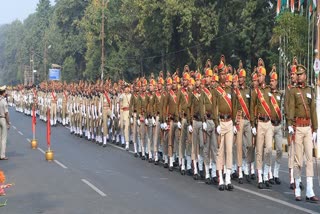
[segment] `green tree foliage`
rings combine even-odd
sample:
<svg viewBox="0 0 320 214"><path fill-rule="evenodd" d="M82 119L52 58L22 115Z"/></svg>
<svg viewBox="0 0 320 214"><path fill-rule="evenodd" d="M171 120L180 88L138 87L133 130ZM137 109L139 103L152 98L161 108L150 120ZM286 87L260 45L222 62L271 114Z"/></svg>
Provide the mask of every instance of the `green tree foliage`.
<svg viewBox="0 0 320 214"><path fill-rule="evenodd" d="M179 68L180 72L185 64L189 64L192 69L198 69L202 70L205 62L208 58L212 59L213 64L218 64L220 55L224 54L228 63L237 68L240 59L244 62L249 71L257 64L257 59L261 56L269 67L277 58L277 36L290 32L288 36L289 40L292 44L291 49L292 54L303 55L306 50L304 25L298 16L293 16L294 21L290 20L289 14L283 14L280 18L276 19L275 11L276 1L254 0L243 1L239 0L111 0L105 0L106 6L102 7L102 0L85 1L81 0L56 0L55 6L50 5L50 0L40 0L35 13L30 15L23 23L17 21L0 27L0 67L1 81L6 83L15 80L23 81L23 67L30 64L31 55L34 54L34 68L40 72L39 80L44 80L48 69L52 63L62 65L63 80L69 81L82 79L93 80L100 78L101 54L101 35L102 13L105 12L105 78L116 80L120 78L130 81L139 76L149 76L151 72L157 74L160 70L174 72ZM44 64L45 55L48 63Z"/></svg>

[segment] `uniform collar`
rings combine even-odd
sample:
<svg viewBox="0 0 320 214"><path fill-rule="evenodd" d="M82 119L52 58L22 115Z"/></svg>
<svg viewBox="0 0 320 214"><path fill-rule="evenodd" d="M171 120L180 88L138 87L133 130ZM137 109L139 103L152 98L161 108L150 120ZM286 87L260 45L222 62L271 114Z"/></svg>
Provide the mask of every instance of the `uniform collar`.
<svg viewBox="0 0 320 214"><path fill-rule="evenodd" d="M265 87L266 89L266 84L264 83L260 85L260 88L264 89Z"/></svg>
<svg viewBox="0 0 320 214"><path fill-rule="evenodd" d="M303 82L304 83L299 83L297 84L299 88L305 88L306 86L307 85Z"/></svg>

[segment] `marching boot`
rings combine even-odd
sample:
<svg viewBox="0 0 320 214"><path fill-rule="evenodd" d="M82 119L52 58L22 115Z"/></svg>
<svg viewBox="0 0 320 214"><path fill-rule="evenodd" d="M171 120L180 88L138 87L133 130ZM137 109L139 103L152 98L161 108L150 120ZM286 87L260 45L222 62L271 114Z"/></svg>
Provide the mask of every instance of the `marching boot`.
<svg viewBox="0 0 320 214"><path fill-rule="evenodd" d="M307 177L307 181L306 194L306 202L315 203L316 203L320 200L315 196L313 189L313 177Z"/></svg>

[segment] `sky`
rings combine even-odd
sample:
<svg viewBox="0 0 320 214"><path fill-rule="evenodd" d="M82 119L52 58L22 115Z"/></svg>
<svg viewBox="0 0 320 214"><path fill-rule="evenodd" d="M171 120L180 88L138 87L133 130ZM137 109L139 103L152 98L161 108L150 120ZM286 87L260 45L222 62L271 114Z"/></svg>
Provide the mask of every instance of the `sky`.
<svg viewBox="0 0 320 214"><path fill-rule="evenodd" d="M0 0L0 25L4 24L8 24L17 19L21 21L25 19L31 14L35 12L39 0ZM51 0L52 5L53 4L55 0Z"/></svg>

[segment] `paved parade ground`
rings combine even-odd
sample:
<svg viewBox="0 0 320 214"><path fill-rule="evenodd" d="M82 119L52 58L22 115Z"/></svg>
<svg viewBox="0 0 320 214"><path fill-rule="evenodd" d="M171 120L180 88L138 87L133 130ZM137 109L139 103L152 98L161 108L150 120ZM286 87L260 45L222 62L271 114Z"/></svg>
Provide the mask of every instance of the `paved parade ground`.
<svg viewBox="0 0 320 214"><path fill-rule="evenodd" d="M238 184L236 180L232 181L235 187L233 192L228 191L220 192L215 185L206 185L203 180L196 181L190 176L182 176L176 168L172 173L160 165L156 166L133 156L132 152L128 152L116 145L110 144L105 148L71 134L67 128L60 125L51 129L51 142L55 157L55 162L45 162L46 140L46 124L38 119L37 124L37 136L39 148L36 150L32 150L29 142L32 137L31 124L31 117L15 112L11 107L10 114L12 126L8 134L7 155L9 159L0 161L0 167L6 174L8 183L15 183L13 187L7 190L7 195L0 198L0 202L7 200L7 205L0 208L0 214L22 214L44 213L61 214L66 213L85 214L92 213L97 214L102 213L135 214L151 214L224 213L268 214L289 213L320 213L320 204L313 204L305 202L295 202L293 192L289 188L287 168L287 154L285 153L282 162L280 174L282 185L274 185L271 190L259 190L256 186L256 180L249 184L245 180L243 185ZM315 195L319 196L320 192L317 179L315 175L314 184ZM305 190L302 194L304 200L305 196ZM305 176L302 180L305 184Z"/></svg>

